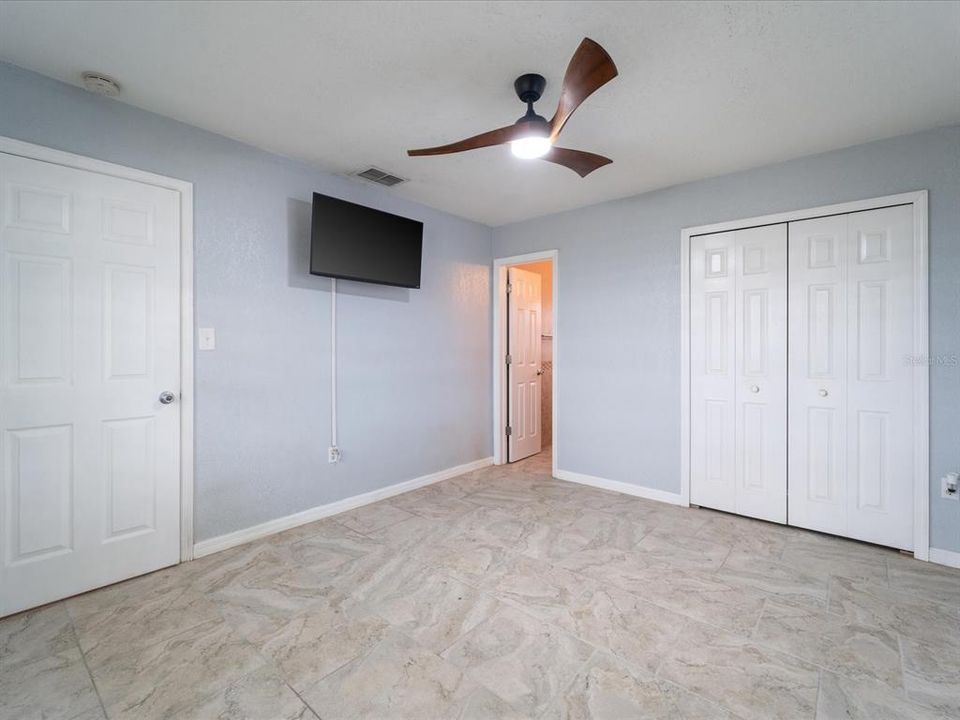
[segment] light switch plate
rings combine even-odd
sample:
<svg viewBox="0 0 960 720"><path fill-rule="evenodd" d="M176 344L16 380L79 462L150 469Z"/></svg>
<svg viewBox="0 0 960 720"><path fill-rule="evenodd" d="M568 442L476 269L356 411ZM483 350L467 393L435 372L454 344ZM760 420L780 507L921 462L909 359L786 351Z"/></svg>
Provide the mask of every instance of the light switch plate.
<svg viewBox="0 0 960 720"><path fill-rule="evenodd" d="M216 344L215 329L213 328L199 328L198 333L198 349L207 351L215 349Z"/></svg>

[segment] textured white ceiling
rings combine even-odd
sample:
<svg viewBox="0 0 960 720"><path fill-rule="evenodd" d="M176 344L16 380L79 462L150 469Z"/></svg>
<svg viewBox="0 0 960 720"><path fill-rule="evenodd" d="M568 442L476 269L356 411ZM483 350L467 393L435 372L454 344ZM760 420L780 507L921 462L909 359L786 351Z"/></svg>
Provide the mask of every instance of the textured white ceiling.
<svg viewBox="0 0 960 720"><path fill-rule="evenodd" d="M565 3L405 2L379 3L193 2L5 2L0 5L0 59L73 83L88 69L115 75L125 87L121 100L341 174L375 165L411 179L391 192L477 221L497 225L684 182L913 131L960 122L960 2ZM619 66L620 76L588 100L565 128L561 145L606 154L615 162L583 180L569 170L540 161L517 161L504 146L437 158L407 158L405 149L444 143L512 122L525 110L511 89L515 76L538 71L549 81L539 112L550 117L569 56L585 35L603 44Z"/></svg>

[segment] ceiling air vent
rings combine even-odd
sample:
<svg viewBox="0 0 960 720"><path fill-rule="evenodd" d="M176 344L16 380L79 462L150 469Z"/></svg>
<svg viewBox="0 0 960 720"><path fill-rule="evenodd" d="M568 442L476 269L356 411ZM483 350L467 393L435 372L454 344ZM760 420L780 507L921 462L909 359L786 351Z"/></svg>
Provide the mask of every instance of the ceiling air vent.
<svg viewBox="0 0 960 720"><path fill-rule="evenodd" d="M405 179L374 167L371 167L367 169L356 173L357 176L378 184L391 187L406 181Z"/></svg>

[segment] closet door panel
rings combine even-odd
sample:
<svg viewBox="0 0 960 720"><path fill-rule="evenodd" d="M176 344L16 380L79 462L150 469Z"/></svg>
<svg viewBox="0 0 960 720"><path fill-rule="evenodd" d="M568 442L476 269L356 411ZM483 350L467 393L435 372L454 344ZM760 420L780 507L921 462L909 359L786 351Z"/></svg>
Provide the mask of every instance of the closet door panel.
<svg viewBox="0 0 960 720"><path fill-rule="evenodd" d="M913 262L912 207L902 206L791 223L789 230L789 505L789 524L904 549L913 548L913 373L909 358L913 345Z"/></svg>
<svg viewBox="0 0 960 720"><path fill-rule="evenodd" d="M789 524L836 534L845 534L847 496L845 458L846 419L844 402L846 367L846 305L845 267L847 262L847 216L835 216L789 223L789 433Z"/></svg>
<svg viewBox="0 0 960 720"><path fill-rule="evenodd" d="M786 523L786 425L787 253L787 226L782 224L737 231L735 237L738 260L737 268L736 379L736 513L782 523Z"/></svg>
<svg viewBox="0 0 960 720"><path fill-rule="evenodd" d="M777 522L786 522L786 225L691 237L691 503Z"/></svg>
<svg viewBox="0 0 960 720"><path fill-rule="evenodd" d="M847 373L847 417L848 535L859 539L905 549L913 548L913 368L909 360L913 345L913 275L912 208L906 205L848 215L848 246L847 329L850 346Z"/></svg>
<svg viewBox="0 0 960 720"><path fill-rule="evenodd" d="M737 257L734 232L691 237L690 261L691 299L690 307L691 321L691 503L732 512L736 510L735 493L736 358L735 354L736 294L736 271Z"/></svg>

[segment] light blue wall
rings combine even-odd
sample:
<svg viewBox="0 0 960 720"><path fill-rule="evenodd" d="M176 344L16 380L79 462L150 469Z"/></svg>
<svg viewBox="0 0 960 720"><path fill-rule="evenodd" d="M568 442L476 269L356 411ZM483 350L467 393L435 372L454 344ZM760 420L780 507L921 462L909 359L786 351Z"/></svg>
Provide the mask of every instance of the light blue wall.
<svg viewBox="0 0 960 720"><path fill-rule="evenodd" d="M196 322L217 329L217 350L196 354L196 536L201 540L490 455L490 229L392 196L384 190L322 173L315 169L5 64L0 64L0 134L193 182L195 193ZM329 280L307 275L309 201L314 190L424 221L423 289L410 291L341 281L338 296L339 441L345 460L339 467L326 464L329 435Z"/></svg>
<svg viewBox="0 0 960 720"><path fill-rule="evenodd" d="M188 180L195 184L197 325L217 327L218 350L197 355L197 538L203 539L489 455L491 230L180 123L109 100L8 65L0 64L0 134ZM931 301L931 354L949 362L931 368L931 521L933 546L960 552L960 504L939 499L939 476L960 466L960 368L948 361L960 354L960 130L954 127L878 142L685 185L493 230L495 256L558 247L560 416L557 429L560 468L669 491L679 490L679 234L682 227L924 188L930 191ZM414 292L341 282L339 338L342 466L328 466L325 457L329 434L329 281L305 273L310 193L320 191L425 221L424 288Z"/></svg>
<svg viewBox="0 0 960 720"><path fill-rule="evenodd" d="M559 416L556 432L559 468L673 492L679 492L680 418L680 230L685 227L921 189L930 190L930 320L931 355L945 362L931 367L931 542L936 547L960 552L960 503L939 498L939 477L947 471L960 469L960 300L960 127L952 127L863 145L731 175L706 180L494 229L494 256L558 248L559 315L557 324Z"/></svg>

